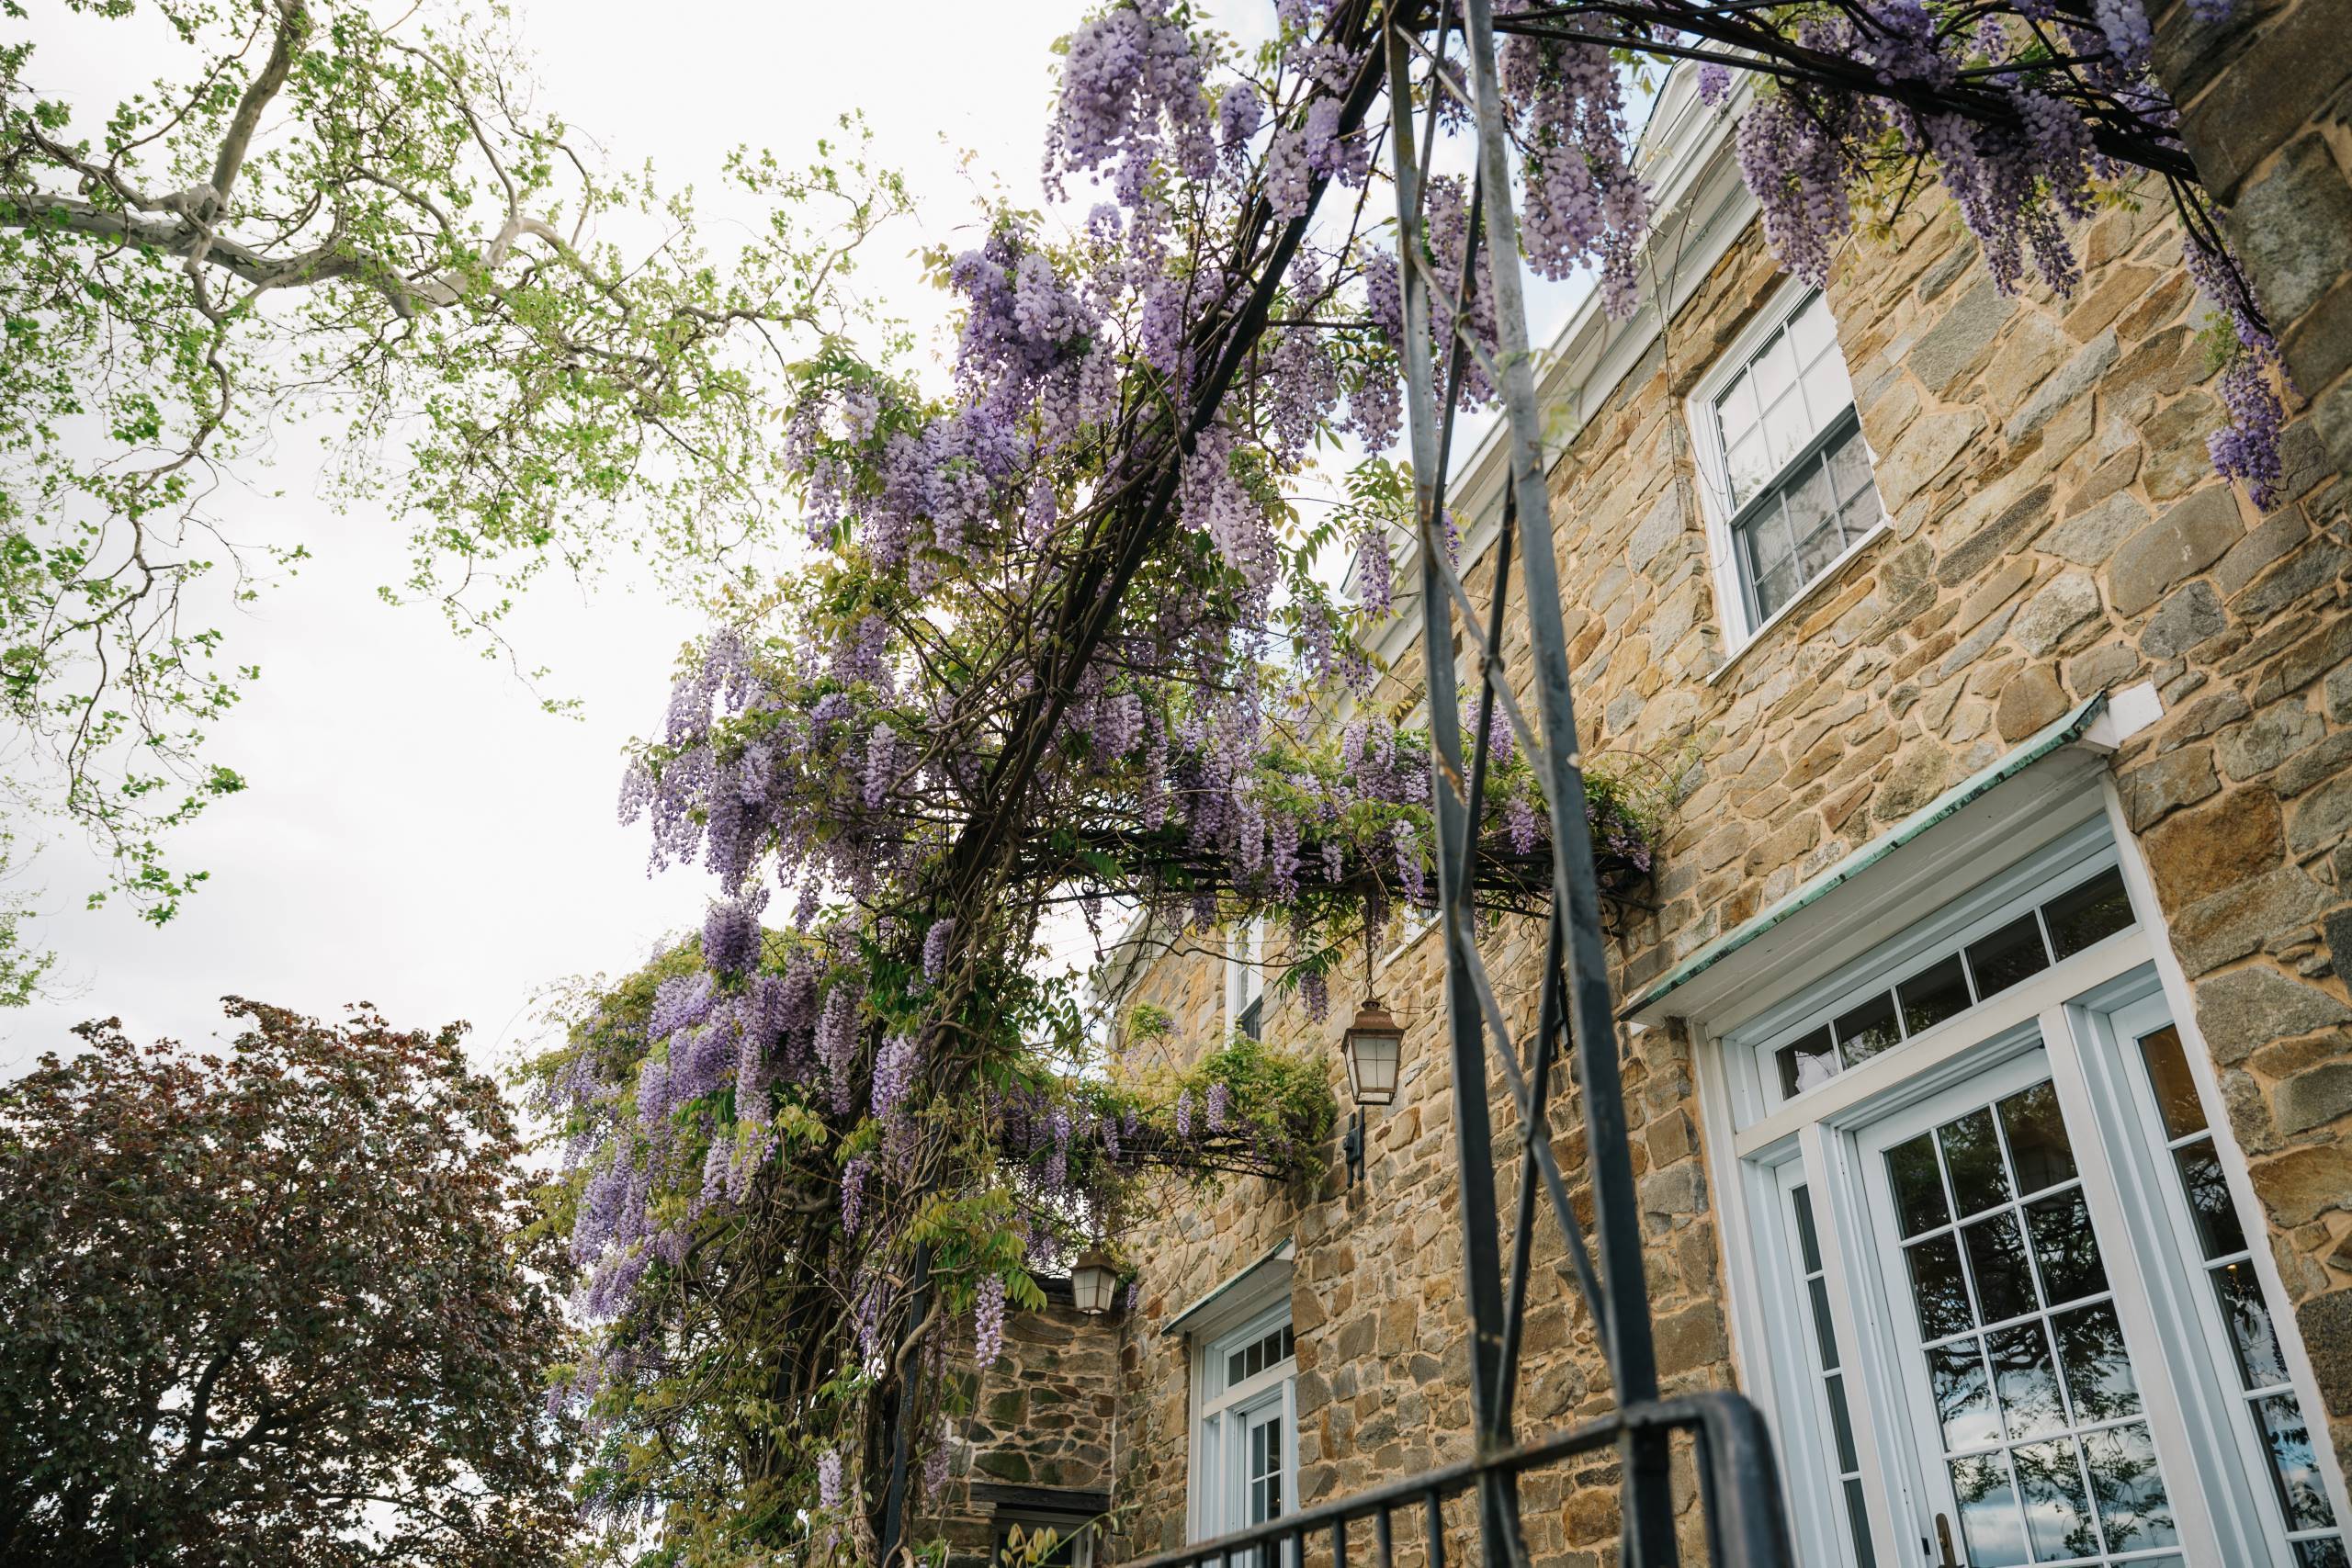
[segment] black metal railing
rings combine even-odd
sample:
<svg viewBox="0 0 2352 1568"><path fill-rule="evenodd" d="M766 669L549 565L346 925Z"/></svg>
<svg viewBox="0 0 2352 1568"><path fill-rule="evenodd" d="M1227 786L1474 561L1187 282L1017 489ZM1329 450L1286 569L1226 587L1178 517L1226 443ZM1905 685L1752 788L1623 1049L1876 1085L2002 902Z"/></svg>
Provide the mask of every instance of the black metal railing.
<svg viewBox="0 0 2352 1568"><path fill-rule="evenodd" d="M1690 1433L1697 1464L1700 1500L1710 1558L1722 1564L1785 1562L1787 1534L1770 1442L1753 1404L1733 1393L1711 1392L1646 1403L1534 1441L1444 1465L1242 1530L1130 1562L1125 1568L1250 1568L1276 1562L1296 1568L1351 1568L1368 1543L1371 1568L1392 1568L1398 1552L1418 1545L1428 1568L1443 1568L1448 1550L1444 1504L1498 1483L1515 1497L1517 1479L1528 1472L1620 1444L1631 1437ZM1502 1558L1488 1551L1486 1560L1521 1568L1531 1558L1514 1517Z"/></svg>

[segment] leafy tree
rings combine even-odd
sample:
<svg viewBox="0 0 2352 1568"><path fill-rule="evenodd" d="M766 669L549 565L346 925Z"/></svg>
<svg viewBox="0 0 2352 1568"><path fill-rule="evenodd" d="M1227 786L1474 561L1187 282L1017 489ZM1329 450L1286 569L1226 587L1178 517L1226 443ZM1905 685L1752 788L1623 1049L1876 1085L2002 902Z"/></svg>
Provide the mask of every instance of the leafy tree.
<svg viewBox="0 0 2352 1568"><path fill-rule="evenodd" d="M514 1161L518 1134L494 1083L468 1070L456 1025L433 1033L396 1032L363 1006L340 1026L232 998L244 1028L227 1057L132 1043L112 1021L81 1027L87 1049L0 1089L0 1560L37 1564L481 1564L546 1562L565 1536L560 1430L543 1413L543 1371L558 1347L560 1255L538 1239Z"/></svg>
<svg viewBox="0 0 2352 1568"><path fill-rule="evenodd" d="M241 547L213 507L224 487L250 483L288 422L324 415L342 432L333 496L381 498L410 523L413 570L398 593L440 604L459 629L497 637L513 590L549 565L586 574L616 548L638 552L684 587L723 577L767 531L779 486L763 377L859 318L844 288L861 243L902 205L896 182L865 167L854 134L803 174L740 150L724 165L728 195L767 220L714 254L685 197L663 194L646 172L605 175L562 118L537 108L503 8L379 7L356 0L45 0L43 18L93 61L160 40L177 53L172 75L107 106L49 96L29 39L0 40L0 705L37 748L4 784L14 807L61 808L111 850L118 881L153 919L169 919L201 875L169 868L158 836L244 782L201 759L202 738L257 674L207 621L308 550Z"/></svg>
<svg viewBox="0 0 2352 1568"><path fill-rule="evenodd" d="M39 992L41 980L52 964L53 955L28 945L26 921L35 912L23 891L5 885L21 870L12 863L16 841L14 833L0 828L0 1008L27 1006Z"/></svg>

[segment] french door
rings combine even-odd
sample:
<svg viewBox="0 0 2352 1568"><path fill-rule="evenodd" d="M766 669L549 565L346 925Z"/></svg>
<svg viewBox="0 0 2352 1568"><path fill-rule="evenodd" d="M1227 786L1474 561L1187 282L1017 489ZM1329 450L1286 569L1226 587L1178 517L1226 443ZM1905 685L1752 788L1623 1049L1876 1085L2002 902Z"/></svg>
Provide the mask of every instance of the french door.
<svg viewBox="0 0 2352 1568"><path fill-rule="evenodd" d="M1865 1112L1811 1146L1842 1151L1825 1191L1821 1169L1792 1160L1779 1172L1811 1382L1835 1439L1821 1446L1856 1562L1871 1562L1871 1539L1896 1540L1895 1562L1940 1568L2350 1568L2340 1518L2275 1326L2279 1306L2265 1284L2177 1030L2156 993L2106 1010L2061 1006L1987 1064L1874 1117ZM1868 1422L1886 1438L1875 1465L1892 1529L1876 1532L1854 1431ZM1844 1216L1848 1267L1839 1278L1815 1233ZM1844 1325L1869 1343L1841 1350L1834 1292L1856 1293Z"/></svg>
<svg viewBox="0 0 2352 1568"><path fill-rule="evenodd" d="M2046 1050L2038 1043L1994 1069L1869 1126L1857 1139L1880 1280L1897 1340L1898 1393L1933 1518L1932 1560L1991 1568L2036 1563L2184 1568L2184 1515L2160 1450L2186 1449L2159 1354L2118 1307L2142 1288L2126 1244L2104 1232L2092 1214L2101 1174L2087 1141L2065 1115Z"/></svg>

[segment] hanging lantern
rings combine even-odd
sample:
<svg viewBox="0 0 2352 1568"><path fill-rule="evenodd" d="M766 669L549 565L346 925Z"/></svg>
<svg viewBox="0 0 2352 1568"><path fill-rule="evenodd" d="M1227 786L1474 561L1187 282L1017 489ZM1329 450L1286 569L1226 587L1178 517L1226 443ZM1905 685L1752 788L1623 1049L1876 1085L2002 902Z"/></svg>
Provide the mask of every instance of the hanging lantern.
<svg viewBox="0 0 2352 1568"><path fill-rule="evenodd" d="M1075 1303L1079 1312L1091 1315L1102 1315L1111 1309L1117 1284L1117 1274L1109 1258L1099 1251L1091 1248L1080 1254L1072 1269L1070 1279Z"/></svg>
<svg viewBox="0 0 2352 1568"><path fill-rule="evenodd" d="M1397 1088L1404 1030L1378 1000L1367 998L1343 1038L1348 1085L1356 1106L1393 1104Z"/></svg>

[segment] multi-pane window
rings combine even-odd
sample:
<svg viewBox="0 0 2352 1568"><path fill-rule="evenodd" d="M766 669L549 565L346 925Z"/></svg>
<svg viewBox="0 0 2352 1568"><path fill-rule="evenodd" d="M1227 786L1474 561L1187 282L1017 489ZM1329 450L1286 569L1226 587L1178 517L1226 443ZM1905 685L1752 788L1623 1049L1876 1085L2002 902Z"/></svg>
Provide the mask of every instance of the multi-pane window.
<svg viewBox="0 0 2352 1568"><path fill-rule="evenodd" d="M1837 1073L1903 1043L2133 923L2129 898L2120 873L2111 866L1919 969L1890 988L1870 996L1773 1053L1781 1093L1788 1099L1826 1081Z"/></svg>
<svg viewBox="0 0 2352 1568"><path fill-rule="evenodd" d="M2345 1568L2348 1559L2345 1538L2319 1472L2312 1435L2291 1382L2265 1292L2175 1026L2168 1023L2143 1036L2138 1043L2170 1158L2188 1211L2215 1307L2229 1339L2239 1393L2265 1457L2300 1568Z"/></svg>
<svg viewBox="0 0 2352 1568"><path fill-rule="evenodd" d="M1233 1328L1203 1345L1197 1367L1199 1403L1193 1508L1195 1539L1216 1536L1282 1517L1295 1506L1295 1338L1285 1303ZM1249 1568L1282 1568L1274 1553L1249 1562Z"/></svg>
<svg viewBox="0 0 2352 1568"><path fill-rule="evenodd" d="M1760 626L1883 519L1834 323L1822 295L1815 290L1777 323L1705 403L1718 470L1745 631Z"/></svg>
<svg viewBox="0 0 2352 1568"><path fill-rule="evenodd" d="M2138 1553L2177 1546L2178 1532L2070 1137L2052 1084L2046 1078L1901 1142L1883 1155L1902 1236L1903 1267L1966 1560L1978 1564L2143 1562ZM2180 1558L2167 1554L2145 1562L2178 1568Z"/></svg>
<svg viewBox="0 0 2352 1568"><path fill-rule="evenodd" d="M1832 1435L1830 1486L1845 1517L1858 1568L1875 1568L1869 1514L1860 1474L1861 1467L1849 1393L1830 1308L1826 1270L1809 1187L1799 1183L1789 1194L1796 1235L1804 1315L1812 1331L1808 1343Z"/></svg>
<svg viewBox="0 0 2352 1568"><path fill-rule="evenodd" d="M1921 1562L1980 1568L2352 1568L2346 1542L2352 1512L2307 1393L2309 1380L2231 1162L2240 1157L2207 1119L2215 1094L2157 976L2150 941L2100 820L2063 837L1867 953L1721 1032L1734 1149L1744 1169L1725 1205L1757 1271L1741 1288L1786 1453L1791 1514L1805 1561L1837 1568Z"/></svg>

